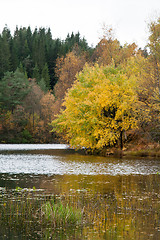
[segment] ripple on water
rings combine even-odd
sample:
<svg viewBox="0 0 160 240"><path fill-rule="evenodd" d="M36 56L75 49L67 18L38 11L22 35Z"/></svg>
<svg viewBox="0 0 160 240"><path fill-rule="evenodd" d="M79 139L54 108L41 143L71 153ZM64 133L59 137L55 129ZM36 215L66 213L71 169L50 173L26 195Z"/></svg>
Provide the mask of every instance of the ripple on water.
<svg viewBox="0 0 160 240"><path fill-rule="evenodd" d="M126 175L135 174L135 175L139 174L144 175L155 174L160 171L160 165L159 161L143 160L116 160L116 161L106 158L106 161L101 161L101 159L98 161L85 161L81 159L78 161L76 156L76 161L70 160L64 156L60 156L35 154L0 154L0 173L21 174L19 173L30 174L41 174L54 175L52 174L61 175L66 175L64 174L73 175L101 175Z"/></svg>

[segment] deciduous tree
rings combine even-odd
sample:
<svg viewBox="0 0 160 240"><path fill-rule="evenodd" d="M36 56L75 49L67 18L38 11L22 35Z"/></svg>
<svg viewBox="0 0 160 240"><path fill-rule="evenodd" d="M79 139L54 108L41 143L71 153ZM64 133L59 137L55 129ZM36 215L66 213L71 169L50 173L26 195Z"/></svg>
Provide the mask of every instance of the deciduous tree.
<svg viewBox="0 0 160 240"><path fill-rule="evenodd" d="M112 66L105 67L97 65L90 67L86 65L82 72L77 76L77 80L69 91L64 102L65 109L61 111L61 113L57 119L53 122L54 130L64 133L72 146L79 148L85 147L93 150L96 149L101 149L109 145L114 145L120 140L122 149L122 133L127 130L137 128L139 121L138 114L140 114L138 97L135 90L136 84L136 76L132 74L127 76L125 69Z"/></svg>
<svg viewBox="0 0 160 240"><path fill-rule="evenodd" d="M55 86L54 91L56 99L55 108L55 113L58 113L61 107L65 94L69 88L71 88L72 85L76 78L76 74L82 69L85 63L86 59L85 60L85 55L81 54L80 56L77 56L75 52L73 51L66 55L66 57L58 58L57 60L56 73L59 80Z"/></svg>
<svg viewBox="0 0 160 240"><path fill-rule="evenodd" d="M159 89L159 96L160 94L160 18L158 18L157 21L154 21L150 23L149 28L150 31L149 42L150 56L151 60L154 65L154 76L156 80L158 89Z"/></svg>

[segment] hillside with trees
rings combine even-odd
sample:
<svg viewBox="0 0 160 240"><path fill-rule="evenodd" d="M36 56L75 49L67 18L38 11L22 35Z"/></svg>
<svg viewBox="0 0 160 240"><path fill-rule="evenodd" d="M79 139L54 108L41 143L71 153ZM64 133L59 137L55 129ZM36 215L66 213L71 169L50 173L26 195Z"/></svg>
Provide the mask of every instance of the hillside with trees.
<svg viewBox="0 0 160 240"><path fill-rule="evenodd" d="M141 147L158 144L160 139L160 77L159 73L160 69L160 18L156 21L150 23L149 27L150 35L148 40L148 44L145 49L139 49L135 43L122 45L113 35L111 28L105 29L104 35L95 48L89 47L87 41L78 34L80 33L68 35L65 40L53 39L50 30L42 28L31 31L30 27L26 28L16 28L13 37L6 26L0 36L0 103L1 121L0 126L1 134L0 141L5 143L14 142L18 143L25 142L37 142L37 143L65 141L70 143L74 148L86 148L95 151L101 152L111 147L122 149L131 145L133 147L135 140L137 146Z"/></svg>
<svg viewBox="0 0 160 240"><path fill-rule="evenodd" d="M55 72L56 61L58 57L65 56L68 52L72 51L76 44L78 45L79 51L83 51L90 52L91 48L88 46L87 41L83 38L81 38L80 33L75 34L73 33L70 35L68 34L65 40L53 39L50 28L47 29L43 28L36 29L35 28L33 32L30 27L26 28L24 27L19 28L17 27L12 37L10 29L6 26L0 35L0 78L2 78L7 71L16 71L17 68L20 68L23 73L29 78L36 78L37 83L43 79L45 84L48 89L53 89L57 79Z"/></svg>
<svg viewBox="0 0 160 240"><path fill-rule="evenodd" d="M51 33L50 29L41 28L31 31L31 27L25 28L16 28L12 37L9 29L5 27L0 35L0 110L1 116L0 127L1 133L0 142L7 142L55 142L54 135L50 133L51 129L50 123L54 118L54 114L60 107L66 89L64 88L63 94L58 93L58 86L57 82L59 79L59 65L63 58L64 60L73 51L80 56L84 52L87 57L91 54L92 50L88 45L86 40L81 37L79 33L70 35L68 34L65 40L53 39ZM74 76L82 67L78 66L79 62L77 62L77 67L73 72ZM54 95L54 88L56 84L56 88Z"/></svg>

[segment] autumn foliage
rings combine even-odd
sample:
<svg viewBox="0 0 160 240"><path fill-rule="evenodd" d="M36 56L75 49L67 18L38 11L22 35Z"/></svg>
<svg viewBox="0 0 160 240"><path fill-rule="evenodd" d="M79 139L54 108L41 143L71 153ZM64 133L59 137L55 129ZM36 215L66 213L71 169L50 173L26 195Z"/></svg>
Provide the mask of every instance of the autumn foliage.
<svg viewBox="0 0 160 240"><path fill-rule="evenodd" d="M64 132L72 146L78 148L86 147L92 149L101 149L105 147L116 145L120 141L121 142L122 133L126 132L130 129L136 129L139 125L139 120L138 115L142 112L140 106L141 106L136 91L137 78L134 73L127 76L126 70L121 67L116 68L113 65L105 67L100 66L97 64L91 67L86 65L82 72L77 75L77 80L69 91L64 101L65 110L62 111L58 119L54 123L57 131Z"/></svg>
<svg viewBox="0 0 160 240"><path fill-rule="evenodd" d="M72 51L65 56L67 57L62 57L57 59L56 69L56 73L59 80L58 81L54 88L54 91L56 100L54 110L55 108L55 114L59 113L60 110L62 106L62 104L65 94L69 88L71 88L72 85L76 79L76 74L82 70L84 65L86 61L85 55L84 53L79 55L75 52L77 51Z"/></svg>
<svg viewBox="0 0 160 240"><path fill-rule="evenodd" d="M15 101L14 104L14 108L5 110L6 109L1 109L1 141L4 142L18 143L21 142L25 143L36 142L48 142L53 141L52 137L50 124L53 119L54 113L53 114L54 99L55 99L53 95L50 91L44 92L41 89L37 84L35 79L28 79L28 90L26 94L21 98L21 102ZM8 92L8 96L11 94ZM24 75L22 73L21 77ZM7 100L7 94L6 97ZM16 99L16 94L15 97Z"/></svg>
<svg viewBox="0 0 160 240"><path fill-rule="evenodd" d="M138 144L143 143L147 144L158 142L160 138L160 26L160 19L150 23L149 27L150 35L148 41L147 49L139 49L135 43L127 44L121 46L119 41L114 37L112 28L106 28L103 36L95 48L89 48L84 39L80 39L79 34L68 36L62 45L58 40L51 42L51 34L41 31L34 34L46 34L46 44L42 52L35 48L33 56L34 60L34 64L31 69L31 59L25 57L25 61L13 72L1 73L0 86L0 103L1 121L0 125L1 137L0 142L54 142L61 141L62 138L76 148L86 148L92 151L96 150L100 151L109 147L118 147L122 149L131 142ZM27 75L30 71L34 77L28 79ZM3 37L7 36L5 31ZM54 90L49 90L51 86ZM45 58L48 59L46 64Z"/></svg>

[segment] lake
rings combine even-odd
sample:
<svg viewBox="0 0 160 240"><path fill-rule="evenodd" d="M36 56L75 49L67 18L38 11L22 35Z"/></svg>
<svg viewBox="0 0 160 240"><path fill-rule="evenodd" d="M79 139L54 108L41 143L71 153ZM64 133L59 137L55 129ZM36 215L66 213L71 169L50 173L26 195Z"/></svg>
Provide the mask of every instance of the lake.
<svg viewBox="0 0 160 240"><path fill-rule="evenodd" d="M73 149L69 149L67 145L63 144L0 144L0 201L2 212L0 216L0 222L4 226L0 230L0 239L100 239L141 239L160 239L160 159L146 158L123 158L105 157L85 155L74 151ZM73 207L83 211L84 223L79 227L72 228L68 230L61 228L54 229L37 227L31 228L26 221L26 226L20 227L15 218L15 224L7 222L10 217L8 210L3 210L7 207L11 209L10 205L5 205L19 201L26 196L26 192L31 199L36 198L41 201L52 196L63 201ZM16 191L17 188L21 189L19 196ZM25 196L23 195L25 190ZM7 219L4 225L5 219Z"/></svg>

